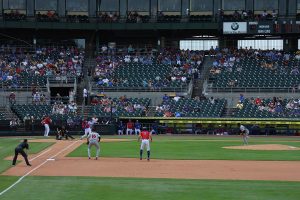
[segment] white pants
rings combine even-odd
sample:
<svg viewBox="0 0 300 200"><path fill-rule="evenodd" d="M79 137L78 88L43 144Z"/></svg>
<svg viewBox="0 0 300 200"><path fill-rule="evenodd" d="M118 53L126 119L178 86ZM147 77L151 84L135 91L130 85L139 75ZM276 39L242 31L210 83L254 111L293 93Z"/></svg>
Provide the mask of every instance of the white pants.
<svg viewBox="0 0 300 200"><path fill-rule="evenodd" d="M132 135L133 129L128 129L127 127L126 134L127 136L130 131L130 135Z"/></svg>
<svg viewBox="0 0 300 200"><path fill-rule="evenodd" d="M81 139L87 137L91 132L91 128L87 128L84 130L85 132L83 136L81 136Z"/></svg>
<svg viewBox="0 0 300 200"><path fill-rule="evenodd" d="M123 130L118 130L118 135L123 135Z"/></svg>
<svg viewBox="0 0 300 200"><path fill-rule="evenodd" d="M149 140L145 139L143 139L141 143L141 147L140 148L142 151L145 147L146 145L147 151L150 151L150 145Z"/></svg>
<svg viewBox="0 0 300 200"><path fill-rule="evenodd" d="M135 134L138 135L140 134L141 130L139 129L135 129Z"/></svg>
<svg viewBox="0 0 300 200"><path fill-rule="evenodd" d="M48 136L50 131L49 125L48 124L44 124L45 129L44 134L44 136Z"/></svg>
<svg viewBox="0 0 300 200"><path fill-rule="evenodd" d="M92 146L95 146L97 150L96 151L96 158L100 157L99 156L100 148L99 142L95 142L91 141L93 142L89 142L88 149L88 157L90 158L91 157L90 150Z"/></svg>

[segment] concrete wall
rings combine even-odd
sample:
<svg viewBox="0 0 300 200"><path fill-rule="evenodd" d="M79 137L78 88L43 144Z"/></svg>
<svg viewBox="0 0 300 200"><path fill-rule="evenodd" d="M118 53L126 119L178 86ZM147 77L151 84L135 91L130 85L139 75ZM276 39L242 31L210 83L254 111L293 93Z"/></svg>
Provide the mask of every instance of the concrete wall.
<svg viewBox="0 0 300 200"><path fill-rule="evenodd" d="M16 96L16 104L28 104L32 103L31 100L32 94L31 90L30 92L26 92L22 91L23 92L14 92ZM9 101L7 97L9 96L11 92L0 92L0 106L4 106L9 105ZM46 92L43 93L47 96L45 97L48 98L50 97L50 94Z"/></svg>
<svg viewBox="0 0 300 200"><path fill-rule="evenodd" d="M158 92L105 92L105 94L109 97L116 98L120 98L118 97L126 95L127 97L138 98L150 98L151 100L151 106L160 104L162 102L162 98L164 94L170 94L172 93ZM172 94L174 94L173 92Z"/></svg>
<svg viewBox="0 0 300 200"><path fill-rule="evenodd" d="M288 93L243 93L244 97L247 98L252 98L250 97L256 98L258 97L263 98L267 98L280 97L289 99L293 98L296 99L300 99L300 93L294 93L296 94ZM236 106L236 105L239 100L240 93L210 93L205 96L208 98L212 97L217 98L221 98L219 99L225 98L227 101L227 106L228 108L232 108Z"/></svg>

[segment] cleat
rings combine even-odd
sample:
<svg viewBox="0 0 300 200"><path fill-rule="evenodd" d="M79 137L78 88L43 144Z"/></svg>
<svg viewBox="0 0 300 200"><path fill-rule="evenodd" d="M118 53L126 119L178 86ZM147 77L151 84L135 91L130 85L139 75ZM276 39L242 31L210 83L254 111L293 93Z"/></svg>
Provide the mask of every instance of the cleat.
<svg viewBox="0 0 300 200"><path fill-rule="evenodd" d="M33 166L31 164L27 164L27 166Z"/></svg>

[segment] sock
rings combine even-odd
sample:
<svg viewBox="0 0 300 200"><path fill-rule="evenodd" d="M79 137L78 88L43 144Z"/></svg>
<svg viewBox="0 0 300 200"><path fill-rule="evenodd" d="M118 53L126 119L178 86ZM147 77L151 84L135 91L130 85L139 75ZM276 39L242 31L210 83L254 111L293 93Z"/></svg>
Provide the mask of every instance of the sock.
<svg viewBox="0 0 300 200"><path fill-rule="evenodd" d="M140 158L142 159L143 150L140 150Z"/></svg>
<svg viewBox="0 0 300 200"><path fill-rule="evenodd" d="M147 156L149 160L150 158L150 151L147 151Z"/></svg>

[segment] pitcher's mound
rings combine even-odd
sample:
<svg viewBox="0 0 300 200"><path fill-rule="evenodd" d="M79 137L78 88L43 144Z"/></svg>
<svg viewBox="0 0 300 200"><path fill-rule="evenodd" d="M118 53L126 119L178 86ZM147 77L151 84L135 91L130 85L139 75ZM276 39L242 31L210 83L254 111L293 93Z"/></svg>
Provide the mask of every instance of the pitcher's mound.
<svg viewBox="0 0 300 200"><path fill-rule="evenodd" d="M249 150L300 150L300 148L286 145L276 144L263 144L261 145L252 145L236 146L232 146L222 147L228 149L232 149Z"/></svg>

